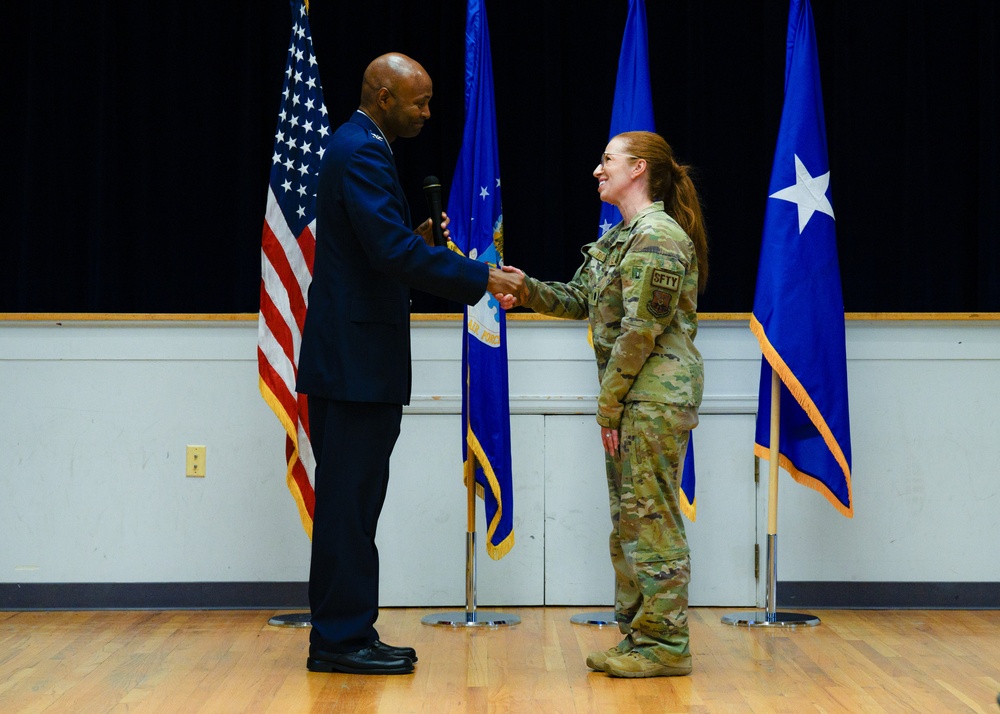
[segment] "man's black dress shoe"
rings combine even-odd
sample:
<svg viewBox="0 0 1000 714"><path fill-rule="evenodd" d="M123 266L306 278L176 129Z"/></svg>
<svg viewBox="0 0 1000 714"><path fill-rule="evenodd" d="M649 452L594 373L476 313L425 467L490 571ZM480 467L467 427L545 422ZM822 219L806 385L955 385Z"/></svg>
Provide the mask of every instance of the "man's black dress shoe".
<svg viewBox="0 0 1000 714"><path fill-rule="evenodd" d="M415 663L418 661L417 655L415 649L410 647L400 647L389 645L377 639L371 647L387 655L395 657L405 657Z"/></svg>
<svg viewBox="0 0 1000 714"><path fill-rule="evenodd" d="M310 652L307 661L307 670L315 672L340 672L354 674L386 675L391 674L408 674L414 671L413 663L409 658L392 656L372 646L355 652L347 653L334 653L321 650L310 647Z"/></svg>

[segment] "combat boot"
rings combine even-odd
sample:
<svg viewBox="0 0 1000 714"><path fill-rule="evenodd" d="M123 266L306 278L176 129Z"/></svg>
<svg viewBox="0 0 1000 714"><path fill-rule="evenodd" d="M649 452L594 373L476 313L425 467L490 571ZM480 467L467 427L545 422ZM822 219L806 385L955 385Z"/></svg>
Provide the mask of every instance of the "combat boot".
<svg viewBox="0 0 1000 714"><path fill-rule="evenodd" d="M604 664L604 671L613 677L640 678L664 676L683 676L691 673L692 669L690 661L683 665L667 665L653 661L634 650L622 655L608 657Z"/></svg>
<svg viewBox="0 0 1000 714"><path fill-rule="evenodd" d="M586 664L590 669L603 672L605 663L609 658L623 655L631 651L633 647L628 637L617 645L603 652L594 652L589 655L586 660Z"/></svg>

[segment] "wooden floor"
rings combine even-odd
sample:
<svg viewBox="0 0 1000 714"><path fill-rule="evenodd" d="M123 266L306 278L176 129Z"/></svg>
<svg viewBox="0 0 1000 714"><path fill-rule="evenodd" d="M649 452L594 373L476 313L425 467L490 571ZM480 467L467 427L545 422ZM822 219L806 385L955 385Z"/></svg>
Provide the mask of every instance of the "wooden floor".
<svg viewBox="0 0 1000 714"><path fill-rule="evenodd" d="M434 610L388 609L382 612L378 627L385 642L416 646L420 659L412 676L354 676L306 672L307 629L269 627L271 613L258 611L195 611L34 612L0 613L0 712L134 713L323 712L449 713L674 712L998 712L997 694L1000 689L1000 611L811 611L823 621L818 627L747 629L721 624L720 617L733 611L699 607L691 611L693 675L682 678L618 680L585 668L586 653L614 645L619 638L614 628L572 624L569 619L583 608L514 608L522 623L495 629L426 626L419 620Z"/></svg>

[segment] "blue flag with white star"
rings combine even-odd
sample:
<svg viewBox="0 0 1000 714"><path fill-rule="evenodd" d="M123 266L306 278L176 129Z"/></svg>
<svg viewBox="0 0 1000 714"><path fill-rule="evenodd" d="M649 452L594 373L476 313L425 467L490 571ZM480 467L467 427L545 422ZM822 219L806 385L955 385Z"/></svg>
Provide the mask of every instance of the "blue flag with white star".
<svg viewBox="0 0 1000 714"><path fill-rule="evenodd" d="M609 140L618 134L629 131L655 131L651 86L648 64L648 50L647 27L644 0L629 0L629 9L622 41L612 109ZM692 434L685 457L681 485L681 509L692 522L696 517L694 447ZM603 235L623 219L618 208L611 204L601 202L599 235Z"/></svg>
<svg viewBox="0 0 1000 714"><path fill-rule="evenodd" d="M463 333L463 457L468 471L474 468L477 491L483 499L487 522L486 552L494 559L501 559L514 545L508 373L505 314L494 297L486 292L478 303L465 309L465 329ZM465 96L465 121L462 144L448 201L452 241L460 251L470 258L496 266L503 265L503 226L491 56L486 11L482 0L469 0L467 6Z"/></svg>
<svg viewBox="0 0 1000 714"><path fill-rule="evenodd" d="M769 458L772 368L781 378L779 463L799 482L822 493L844 516L852 517L851 456L844 311L836 243L834 213L829 194L830 173L814 26L808 0L791 0L788 28L784 103L768 196L751 326L763 352L754 453L763 458Z"/></svg>

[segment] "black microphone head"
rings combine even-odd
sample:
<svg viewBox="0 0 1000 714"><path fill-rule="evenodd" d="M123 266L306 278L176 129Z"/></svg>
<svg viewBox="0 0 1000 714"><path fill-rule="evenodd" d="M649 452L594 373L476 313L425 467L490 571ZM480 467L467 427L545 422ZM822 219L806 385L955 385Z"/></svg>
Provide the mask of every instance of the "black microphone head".
<svg viewBox="0 0 1000 714"><path fill-rule="evenodd" d="M441 225L442 203L440 182L436 176L428 176L424 179L423 188L430 212L435 246L445 246L446 244Z"/></svg>

